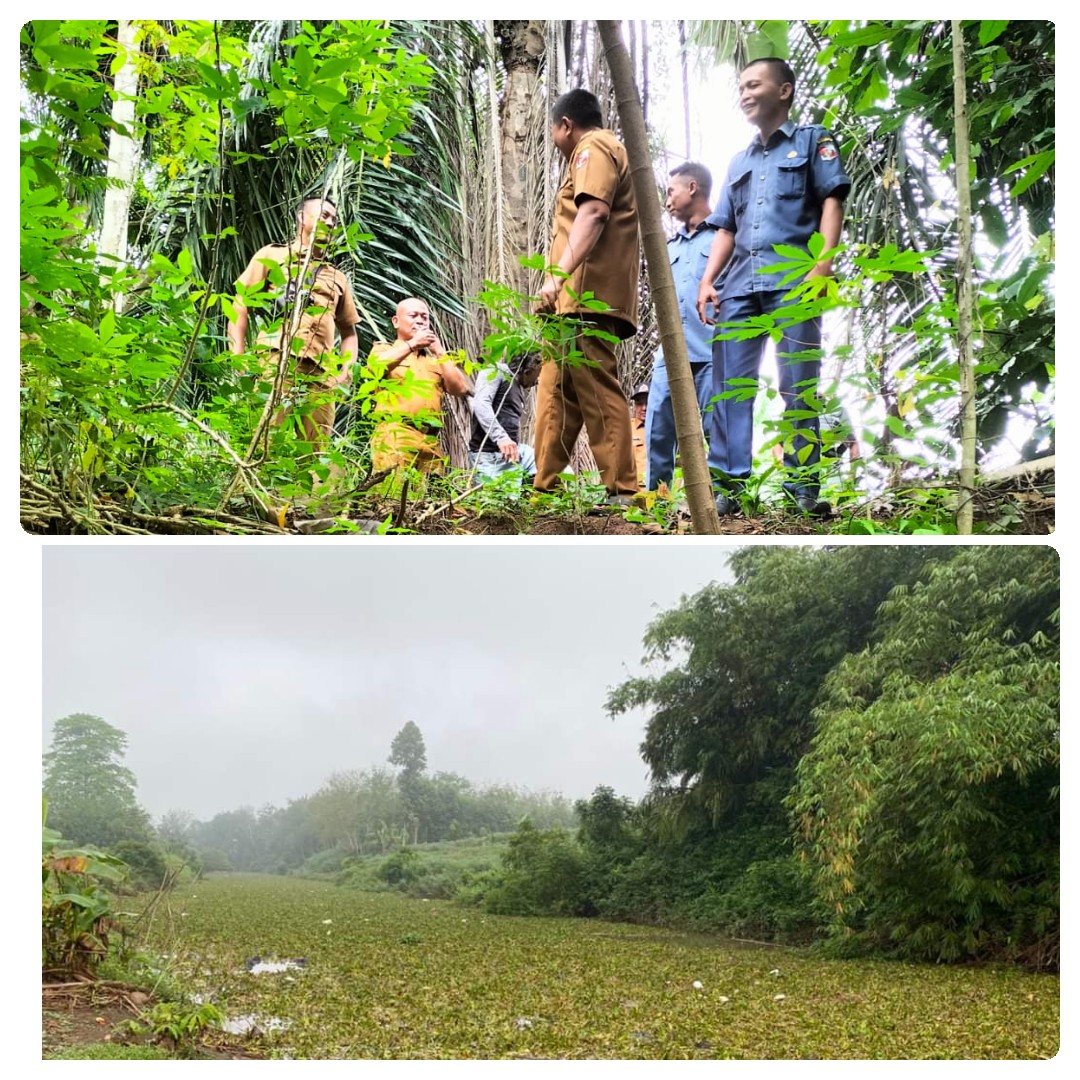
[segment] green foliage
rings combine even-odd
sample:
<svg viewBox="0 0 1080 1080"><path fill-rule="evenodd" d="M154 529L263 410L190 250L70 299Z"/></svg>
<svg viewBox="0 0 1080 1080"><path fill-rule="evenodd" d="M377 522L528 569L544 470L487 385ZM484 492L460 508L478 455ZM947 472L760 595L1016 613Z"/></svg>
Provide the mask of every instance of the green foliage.
<svg viewBox="0 0 1080 1080"><path fill-rule="evenodd" d="M401 139L432 71L423 55L394 47L391 27L377 20L300 25L281 53L262 68L244 44L215 22L140 23L147 46L133 135L144 143L143 180L135 201L170 203L173 216L133 238L132 260L144 262L141 271L100 265L83 199L104 187L100 172L113 122L103 106L107 96L96 58L117 51L106 21L28 22L21 31L25 101L21 145L21 452L27 528L73 531L146 531L162 527L161 510L178 505L201 508L194 520L206 528L236 526L247 502L227 503L244 447L249 445L268 393L223 346L223 316L231 306L230 279L220 280L217 247L237 230L226 222L222 181L245 154L226 160L227 138L257 115L271 121L260 151L322 157L316 172L331 173L335 162L389 159L410 152ZM312 470L301 459L311 448L298 439L293 424L272 429L257 460L240 469L247 496L266 505L265 488L276 487L285 499L308 493L329 465L349 466L336 448ZM208 206L211 220L177 246L169 243L179 217L202 214ZM349 243L363 242L355 227Z"/></svg>
<svg viewBox="0 0 1080 1080"><path fill-rule="evenodd" d="M127 868L119 858L92 848L74 847L65 842L60 834L46 825L48 803L43 798L42 811L42 970L51 974L90 974L108 955L111 936L119 929L113 898L105 883L119 884L126 876Z"/></svg>
<svg viewBox="0 0 1080 1080"><path fill-rule="evenodd" d="M58 719L54 724L51 748L44 756L44 793L49 802L52 822L59 831L76 842L108 847L123 839L147 840L151 833L148 817L135 800L135 776L122 764L127 742L126 734L98 717L79 713Z"/></svg>
<svg viewBox="0 0 1080 1080"><path fill-rule="evenodd" d="M150 1046L130 1046L117 1043L101 1043L68 1048L62 1051L46 1055L47 1060L169 1060L172 1056L164 1047Z"/></svg>
<svg viewBox="0 0 1080 1080"><path fill-rule="evenodd" d="M844 133L843 152L854 186L846 204L847 234L875 248L892 243L906 251L936 249L931 280L945 287L927 290L902 280L867 291L861 306L876 319L898 323L895 343L869 325L864 328L866 360L863 377L895 422L917 408L921 424L955 415L956 409L933 408L933 399L947 382L956 397L954 354L956 240L949 213L937 215L938 206L955 207L952 148L955 141L951 24L947 20L857 21L812 22L817 67L811 78L824 79L823 95L830 103L829 123ZM971 192L980 238L976 254L978 424L980 447L989 447L1004 435L1010 418L1021 416L1034 422L1034 432L1021 452L1026 460L1053 445L1052 415L1038 403L1053 391L1054 297L1049 281L1054 261L1055 27L1045 20L970 20L962 23L972 167ZM937 307L951 328L948 341L937 340L921 314ZM925 439L928 450L940 452L933 439Z"/></svg>
<svg viewBox="0 0 1080 1080"><path fill-rule="evenodd" d="M419 855L413 850L409 848L401 848L386 859L379 865L378 876L389 885L408 885L417 879L418 871Z"/></svg>
<svg viewBox="0 0 1080 1080"><path fill-rule="evenodd" d="M187 1056L193 1055L199 1038L210 1029L220 1026L224 1016L220 1009L208 1002L199 1004L176 1001L161 1001L140 1014L138 1019L125 1022L121 1027L123 1031L138 1036L148 1036L164 1041Z"/></svg>
<svg viewBox="0 0 1080 1080"><path fill-rule="evenodd" d="M162 888L168 884L169 874L165 854L158 846L147 841L135 840L124 840L112 845L111 853L124 862L129 868L128 882L136 890L153 890Z"/></svg>
<svg viewBox="0 0 1080 1080"><path fill-rule="evenodd" d="M503 856L504 871L500 882L487 891L484 902L485 910L497 914L533 915L548 914L577 914L584 907L583 884L583 861L581 853L568 833L561 829L538 830L525 818L510 839L508 849Z"/></svg>
<svg viewBox="0 0 1080 1080"><path fill-rule="evenodd" d="M411 897L429 899L454 899L468 905L480 904L499 867L507 845L507 836L501 835L420 845L405 852L396 852L386 859L376 855L348 858L336 879L337 883L353 889L376 892L391 889Z"/></svg>
<svg viewBox="0 0 1080 1080"><path fill-rule="evenodd" d="M388 762L399 767L406 775L419 775L426 769L426 749L421 731L414 722L408 721L395 736L392 742Z"/></svg>
<svg viewBox="0 0 1080 1080"><path fill-rule="evenodd" d="M802 759L791 800L819 892L831 909L834 934L905 955L945 960L993 956L1051 965L1057 961L1059 852L1059 730L1058 555L1050 548L989 547L959 549L951 558L928 567L916 585L896 589L881 606L877 639L865 652L845 658L830 675L816 715L819 726L809 753Z"/></svg>
<svg viewBox="0 0 1080 1080"><path fill-rule="evenodd" d="M637 707L651 711L641 749L657 791L667 798L673 821L718 820L745 804L770 769L795 763L812 735L811 710L825 675L848 652L860 649L871 629L877 604L895 584L902 582L929 556L911 549L849 548L835 550L789 549L745 549L731 559L737 582L731 586L711 585L655 619L644 635L645 662L680 660L663 674L628 679L609 695L607 709L615 717Z"/></svg>

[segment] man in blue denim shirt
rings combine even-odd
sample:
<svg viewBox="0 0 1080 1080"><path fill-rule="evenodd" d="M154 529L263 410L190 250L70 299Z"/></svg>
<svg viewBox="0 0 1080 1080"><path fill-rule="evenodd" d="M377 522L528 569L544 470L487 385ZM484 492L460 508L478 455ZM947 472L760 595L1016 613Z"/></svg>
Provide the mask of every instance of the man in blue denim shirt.
<svg viewBox="0 0 1080 1080"><path fill-rule="evenodd" d="M681 226L668 243L668 252L684 336L702 416L712 396L712 338L715 332L697 317L696 306L698 289L717 227L707 221L710 212L711 174L703 164L687 161L671 169L665 208ZM677 446L674 414L662 346L656 353L650 385L645 423L648 468L645 487L655 491L661 483L671 486Z"/></svg>
<svg viewBox="0 0 1080 1080"><path fill-rule="evenodd" d="M773 250L778 243L805 248L814 231L823 234L826 251L839 244L844 200L850 188L833 136L820 125L797 126L789 118L794 92L794 73L785 60L766 58L749 63L740 74L739 99L744 114L760 131L748 148L733 158L715 212L708 221L719 227L699 287L697 310L702 323L710 323L708 303L716 305L718 323L734 322L773 312L784 305L783 271L768 272L768 267L787 260ZM750 476L752 464L753 399L731 397L713 403L709 463L717 479L716 507L721 515L736 511L740 483ZM812 412L803 396L814 392L820 367L820 356L801 359L796 354L821 348L820 318L788 327L777 347L780 389L786 409ZM784 465L790 476L783 487L803 513L821 515L830 513L829 503L818 501L818 485L810 468L819 461L818 417L791 417L796 434L785 448ZM728 380L757 379L766 335L742 341L729 340L713 343L713 395L736 389ZM807 276L832 276L831 260L818 262ZM712 283L725 266L729 270L718 294Z"/></svg>

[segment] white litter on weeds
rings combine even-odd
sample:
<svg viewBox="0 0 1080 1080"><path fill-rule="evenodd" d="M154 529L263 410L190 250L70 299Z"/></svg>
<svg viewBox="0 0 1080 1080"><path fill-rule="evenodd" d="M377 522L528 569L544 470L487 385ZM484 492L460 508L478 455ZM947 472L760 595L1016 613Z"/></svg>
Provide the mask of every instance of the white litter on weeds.
<svg viewBox="0 0 1080 1080"><path fill-rule="evenodd" d="M252 974L279 973L290 970L301 970L303 966L293 961L288 960L284 961L260 961L251 966L248 970Z"/></svg>

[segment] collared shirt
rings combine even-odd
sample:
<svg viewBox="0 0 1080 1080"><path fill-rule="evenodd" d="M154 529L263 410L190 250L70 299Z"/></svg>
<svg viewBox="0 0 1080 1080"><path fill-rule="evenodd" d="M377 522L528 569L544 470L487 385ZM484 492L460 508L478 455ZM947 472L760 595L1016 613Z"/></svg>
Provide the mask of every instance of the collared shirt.
<svg viewBox="0 0 1080 1080"><path fill-rule="evenodd" d="M375 391L372 417L380 421L391 420L405 421L413 425L436 424L440 422L444 385L440 367L446 360L434 356L425 349L408 354L387 372L387 362L382 357L399 342L374 342L367 363L367 374L383 381L384 385Z"/></svg>
<svg viewBox="0 0 1080 1080"><path fill-rule="evenodd" d="M616 327L620 337L630 337L637 328L640 254L635 196L625 147L609 129L592 129L582 135L567 166L563 183L557 195L552 240L548 256L549 265L556 263L564 253L571 229L582 201L588 198L598 198L610 207L610 215L593 249L575 271L558 296L556 311L559 315L588 314L589 309L570 295L591 292L610 307L607 314L617 320Z"/></svg>
<svg viewBox="0 0 1080 1080"><path fill-rule="evenodd" d="M327 262L312 257L305 276L305 292L301 307L296 309L298 321L293 339L293 355L306 362L308 373L325 373L320 361L321 354L333 352L336 328L341 325L355 326L359 321L349 280L341 271ZM266 245L252 257L249 269L254 271L254 281L266 280L266 295L274 299L276 307L264 317L276 320L294 311L296 286L308 252L294 241L288 245ZM279 324L263 327L258 336L259 344L271 350L278 350L282 339L282 330ZM269 282L269 261L278 263L286 279L283 285L275 285Z"/></svg>
<svg viewBox="0 0 1080 1080"><path fill-rule="evenodd" d="M845 198L851 183L843 169L835 141L829 130L819 125L798 126L790 119L770 137L766 146L756 136L747 148L731 160L716 209L707 221L735 235L735 246L728 273L720 291L720 299L792 287L779 284L786 272L758 273L760 269L790 260L774 251L774 246L782 244L805 248L810 236L820 228L822 204L827 197Z"/></svg>
<svg viewBox="0 0 1080 1080"><path fill-rule="evenodd" d="M682 328L690 363L695 364L711 363L712 355L711 340L717 332L715 327L702 323L697 314L696 304L699 287L718 226L706 218L691 231L683 224L668 242L668 252L679 310ZM656 355L655 364L665 364L662 345Z"/></svg>

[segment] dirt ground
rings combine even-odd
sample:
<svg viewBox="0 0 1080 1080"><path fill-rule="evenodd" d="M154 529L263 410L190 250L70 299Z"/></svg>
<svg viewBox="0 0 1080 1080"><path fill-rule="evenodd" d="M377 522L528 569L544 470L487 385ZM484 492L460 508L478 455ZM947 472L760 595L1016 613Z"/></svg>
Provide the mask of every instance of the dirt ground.
<svg viewBox="0 0 1080 1080"><path fill-rule="evenodd" d="M132 995L139 993L132 988L122 988L112 984L56 987L42 984L42 1059L63 1052L102 1044L115 1043L150 1045L152 1040L117 1032L117 1025L138 1017L138 1006L132 1002ZM222 1037L212 1036L199 1046L194 1056L206 1059L249 1059L260 1057Z"/></svg>

